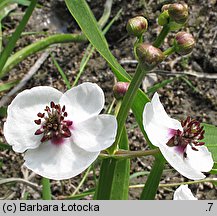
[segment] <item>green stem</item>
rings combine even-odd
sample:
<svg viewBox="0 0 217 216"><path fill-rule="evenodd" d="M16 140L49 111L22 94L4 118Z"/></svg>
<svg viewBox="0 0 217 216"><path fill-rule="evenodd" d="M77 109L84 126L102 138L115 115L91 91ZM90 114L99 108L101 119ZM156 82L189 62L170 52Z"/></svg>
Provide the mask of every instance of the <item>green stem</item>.
<svg viewBox="0 0 217 216"><path fill-rule="evenodd" d="M23 60L30 55L31 55L39 51L43 50L53 44L64 43L78 42L82 42L86 40L85 36L84 35L74 34L58 34L47 37L30 45L29 45L17 52L9 58L2 71L0 69L0 78L4 76L7 72L9 72L12 68ZM0 65L1 67L1 63L0 61Z"/></svg>
<svg viewBox="0 0 217 216"><path fill-rule="evenodd" d="M50 184L50 180L44 177L42 179L42 199L45 200L51 200L51 191Z"/></svg>
<svg viewBox="0 0 217 216"><path fill-rule="evenodd" d="M154 164L149 175L142 192L140 199L143 200L152 200L154 199L157 192L158 187L160 182L164 167L165 163L165 161L163 157L161 156L157 156L159 157L156 157Z"/></svg>
<svg viewBox="0 0 217 216"><path fill-rule="evenodd" d="M116 151L115 154L111 155L104 153L102 153L98 156L103 159L107 158L124 159L128 159L138 157L143 157L153 155L160 153L160 150L157 148L155 149L143 151L136 151L120 150Z"/></svg>
<svg viewBox="0 0 217 216"><path fill-rule="evenodd" d="M175 47L173 46L169 48L162 53L166 56L168 56L174 53L175 51Z"/></svg>
<svg viewBox="0 0 217 216"><path fill-rule="evenodd" d="M134 76L130 84L127 92L123 99L120 109L117 116L118 128L116 139L115 143L107 150L112 154L116 151L119 141L120 143L121 136L127 116L135 97L140 85L142 81L144 76L147 72L143 67L139 64L137 68Z"/></svg>
<svg viewBox="0 0 217 216"><path fill-rule="evenodd" d="M170 28L168 24L166 25L164 25L160 33L154 42L153 45L154 46L159 48L164 41L164 40L168 34L170 30Z"/></svg>
<svg viewBox="0 0 217 216"><path fill-rule="evenodd" d="M75 190L72 195L73 196L77 193L83 184L87 177L90 171L91 167L90 165L89 167L86 171L83 177L78 186Z"/></svg>
<svg viewBox="0 0 217 216"><path fill-rule="evenodd" d="M209 178L205 179L199 180L184 182L175 183L167 184L159 184L159 187L174 187L182 185L190 185L195 184L202 183L206 182L215 183L217 182L217 178ZM146 185L142 184L139 184L135 185L130 185L129 187L130 189L137 188L142 188Z"/></svg>
<svg viewBox="0 0 217 216"><path fill-rule="evenodd" d="M35 7L37 3L37 0L32 0L31 3L27 9L24 16L23 17L20 23L13 34L10 38L6 47L2 52L0 56L0 78L1 78L3 73L2 71L8 59L8 58L12 52L18 39L20 38L20 36L24 29Z"/></svg>

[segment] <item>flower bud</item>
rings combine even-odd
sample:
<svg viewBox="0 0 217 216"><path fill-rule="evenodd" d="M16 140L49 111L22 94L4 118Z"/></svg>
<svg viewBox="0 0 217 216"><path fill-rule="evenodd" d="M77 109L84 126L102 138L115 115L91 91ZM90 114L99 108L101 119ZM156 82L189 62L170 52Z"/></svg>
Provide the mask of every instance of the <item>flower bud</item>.
<svg viewBox="0 0 217 216"><path fill-rule="evenodd" d="M117 100L119 100L123 98L128 89L129 85L129 83L127 82L118 82L114 85L113 89L114 95Z"/></svg>
<svg viewBox="0 0 217 216"><path fill-rule="evenodd" d="M184 24L187 20L188 16L188 8L187 4L183 3L182 4L178 3L173 3L175 4L171 4L168 8L168 12L170 17L176 22L180 24Z"/></svg>
<svg viewBox="0 0 217 216"><path fill-rule="evenodd" d="M175 37L174 44L176 52L180 54L181 55L186 55L192 52L193 49L195 44L195 40L193 36L190 34L186 32L178 32Z"/></svg>
<svg viewBox="0 0 217 216"><path fill-rule="evenodd" d="M141 43L143 44L139 44L136 49L136 53L140 64L144 66L146 70L150 70L154 68L158 64L163 61L165 57L162 51L159 49L151 45L146 43Z"/></svg>
<svg viewBox="0 0 217 216"><path fill-rule="evenodd" d="M126 28L128 32L131 35L135 35L133 36L139 37L147 30L148 26L148 24L147 19L142 16L138 16L133 18L132 18L128 21L127 26Z"/></svg>
<svg viewBox="0 0 217 216"><path fill-rule="evenodd" d="M166 4L162 6L161 11L163 12L169 9L169 8L171 4Z"/></svg>

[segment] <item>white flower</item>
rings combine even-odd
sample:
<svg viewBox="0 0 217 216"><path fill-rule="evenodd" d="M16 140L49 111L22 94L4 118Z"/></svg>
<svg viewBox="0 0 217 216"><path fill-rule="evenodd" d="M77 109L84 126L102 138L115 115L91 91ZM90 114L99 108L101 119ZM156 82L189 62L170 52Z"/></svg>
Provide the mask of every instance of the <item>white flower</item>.
<svg viewBox="0 0 217 216"><path fill-rule="evenodd" d="M145 106L143 114L143 125L148 137L152 144L158 147L167 161L169 162L171 166L184 176L190 179L196 180L205 178L205 175L201 172L207 172L211 170L213 165L213 160L211 154L208 150L204 145L204 143L199 141L204 138L204 131L199 122L195 120L191 120L189 116L185 121L181 122L176 120L169 117L165 111L159 99L159 96L156 92L153 97L151 102L148 102Z"/></svg>
<svg viewBox="0 0 217 216"><path fill-rule="evenodd" d="M188 187L187 185L182 185L180 186L175 190L173 200L197 200L197 198L193 196L193 195L191 191Z"/></svg>
<svg viewBox="0 0 217 216"><path fill-rule="evenodd" d="M86 169L97 157L101 150L105 149L112 145L115 139L117 128L116 118L113 115L99 114L104 105L104 94L102 90L98 85L90 83L84 83L69 90L63 94L57 90L51 87L41 86L26 90L17 95L8 108L8 116L4 126L4 134L7 141L12 146L14 151L21 153L25 151L25 166L42 176L52 179L58 180L70 178L77 175Z"/></svg>

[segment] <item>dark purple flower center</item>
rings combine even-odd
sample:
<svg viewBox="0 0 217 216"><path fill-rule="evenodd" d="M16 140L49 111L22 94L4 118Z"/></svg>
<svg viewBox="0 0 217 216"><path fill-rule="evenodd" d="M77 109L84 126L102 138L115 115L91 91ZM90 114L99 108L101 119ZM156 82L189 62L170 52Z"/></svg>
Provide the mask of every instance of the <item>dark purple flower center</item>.
<svg viewBox="0 0 217 216"><path fill-rule="evenodd" d="M40 112L36 115L40 118L34 121L37 125L41 125L39 129L35 131L35 135L39 135L43 134L42 139L41 137L41 142L45 142L49 140L51 140L53 143L58 144L62 142L63 138L67 138L71 136L70 126L71 127L73 123L71 120L65 120L65 119L68 115L66 111L65 112L66 108L65 105L61 108L60 104L56 104L52 101L50 104L50 107L46 106L43 113Z"/></svg>
<svg viewBox="0 0 217 216"><path fill-rule="evenodd" d="M191 146L192 150L197 151L198 151L197 146L201 146L205 144L206 143L199 141L202 140L204 138L204 134L205 132L203 128L204 127L200 125L200 122L194 119L189 118L191 117L186 117L188 118L184 121L181 121L181 124L183 128L183 131L171 129L171 131L170 131L173 135L167 143L167 146L172 147L176 146L178 151L183 154L183 155L185 158L187 157L186 148L189 144Z"/></svg>

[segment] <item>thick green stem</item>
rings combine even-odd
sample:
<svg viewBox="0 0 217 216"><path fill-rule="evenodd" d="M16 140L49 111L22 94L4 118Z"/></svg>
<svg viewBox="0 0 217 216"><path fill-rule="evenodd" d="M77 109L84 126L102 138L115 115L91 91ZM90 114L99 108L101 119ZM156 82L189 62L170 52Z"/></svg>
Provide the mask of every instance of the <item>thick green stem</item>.
<svg viewBox="0 0 217 216"><path fill-rule="evenodd" d="M153 44L153 46L158 47L162 46L161 45L164 41L164 40L168 34L170 30L170 29L169 25L165 25L165 27L164 25L160 33L156 39Z"/></svg>
<svg viewBox="0 0 217 216"><path fill-rule="evenodd" d="M51 191L50 184L50 180L44 177L42 179L42 199L45 200L51 200Z"/></svg>
<svg viewBox="0 0 217 216"><path fill-rule="evenodd" d="M14 54L14 55L10 57L2 70L1 72L0 70L0 78L2 77L16 65L30 55L31 55L48 47L54 44L62 43L81 42L85 41L86 39L84 35L78 34L56 34L43 39L32 44L27 46Z"/></svg>
<svg viewBox="0 0 217 216"><path fill-rule="evenodd" d="M2 52L0 56L0 79L2 76L3 72L2 72L7 60L14 48L17 41L20 37L20 36L24 29L35 7L37 3L37 0L32 0L31 3L25 13L25 14L22 19L20 23L13 34L9 40L7 45L5 49Z"/></svg>
<svg viewBox="0 0 217 216"><path fill-rule="evenodd" d="M103 159L110 158L114 158L118 160L127 159L138 157L143 157L152 155L156 155L156 154L160 153L159 147L155 149L143 151L133 151L119 150L114 153L116 154L111 155L104 153L102 153L98 156Z"/></svg>
<svg viewBox="0 0 217 216"><path fill-rule="evenodd" d="M169 48L162 53L166 56L168 56L174 53L175 51L175 47L173 46Z"/></svg>
<svg viewBox="0 0 217 216"><path fill-rule="evenodd" d="M142 200L154 200L155 196L157 192L163 171L165 163L165 161L163 157L161 156L157 156L159 157L156 157L155 161L150 173L146 182L140 198Z"/></svg>
<svg viewBox="0 0 217 216"><path fill-rule="evenodd" d="M127 92L123 99L120 109L117 116L118 128L118 129L115 142L108 150L112 155L116 150L120 141L122 132L124 127L124 124L126 120L127 116L135 97L143 78L147 71L139 64L136 70L136 72L130 84Z"/></svg>

